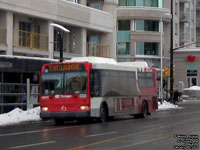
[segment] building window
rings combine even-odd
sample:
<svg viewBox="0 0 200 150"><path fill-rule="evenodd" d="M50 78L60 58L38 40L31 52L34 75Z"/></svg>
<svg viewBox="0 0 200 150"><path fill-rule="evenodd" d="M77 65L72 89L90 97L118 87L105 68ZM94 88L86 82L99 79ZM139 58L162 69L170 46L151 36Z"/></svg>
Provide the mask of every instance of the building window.
<svg viewBox="0 0 200 150"><path fill-rule="evenodd" d="M103 7L103 3L99 1L88 1L87 6L97 9L102 10Z"/></svg>
<svg viewBox="0 0 200 150"><path fill-rule="evenodd" d="M195 86L199 83L196 82L198 82L197 78L198 74L198 65L186 65L187 75L187 85L188 87Z"/></svg>
<svg viewBox="0 0 200 150"><path fill-rule="evenodd" d="M158 0L145 0L144 2L145 6L152 7L158 7Z"/></svg>
<svg viewBox="0 0 200 150"><path fill-rule="evenodd" d="M30 37L31 39L31 32L30 34L31 30L31 23L25 22L21 22L20 20L19 25L19 45L25 47L30 47L31 41Z"/></svg>
<svg viewBox="0 0 200 150"><path fill-rule="evenodd" d="M159 1L161 4L161 1L159 0L119 0L119 6L141 6L154 7L158 7L159 5Z"/></svg>
<svg viewBox="0 0 200 150"><path fill-rule="evenodd" d="M118 30L130 30L130 20L119 20L118 23Z"/></svg>
<svg viewBox="0 0 200 150"><path fill-rule="evenodd" d="M119 4L117 5L122 6L135 6L135 0L119 0Z"/></svg>
<svg viewBox="0 0 200 150"><path fill-rule="evenodd" d="M130 53L130 42L118 42L118 43L117 49L118 55L129 55Z"/></svg>
<svg viewBox="0 0 200 150"><path fill-rule="evenodd" d="M80 4L80 0L74 0L74 3Z"/></svg>
<svg viewBox="0 0 200 150"><path fill-rule="evenodd" d="M158 46L159 48L158 44L159 45L158 43L144 42L136 42L136 55L158 55Z"/></svg>
<svg viewBox="0 0 200 150"><path fill-rule="evenodd" d="M145 20L137 20L135 21L136 27L136 31L154 31L159 32L159 21Z"/></svg>

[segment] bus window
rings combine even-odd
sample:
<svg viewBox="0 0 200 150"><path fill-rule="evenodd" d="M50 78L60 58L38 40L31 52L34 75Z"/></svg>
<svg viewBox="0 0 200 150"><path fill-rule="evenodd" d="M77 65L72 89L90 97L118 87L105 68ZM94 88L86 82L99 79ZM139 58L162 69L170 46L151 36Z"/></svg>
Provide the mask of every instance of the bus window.
<svg viewBox="0 0 200 150"><path fill-rule="evenodd" d="M154 88L154 82L153 73L150 72L146 73L143 72L139 72L138 75L139 79L138 82L139 80L138 85L139 83L139 88Z"/></svg>
<svg viewBox="0 0 200 150"><path fill-rule="evenodd" d="M42 77L42 88L41 86L42 90L42 95L50 95L61 94L63 91L63 73L51 73L49 74L43 74Z"/></svg>
<svg viewBox="0 0 200 150"><path fill-rule="evenodd" d="M86 94L87 92L87 72L66 72L65 75L65 89L64 93L67 94Z"/></svg>
<svg viewBox="0 0 200 150"><path fill-rule="evenodd" d="M90 88L90 92L91 96L100 96L100 79L97 71L93 71L91 72L90 83L91 87Z"/></svg>

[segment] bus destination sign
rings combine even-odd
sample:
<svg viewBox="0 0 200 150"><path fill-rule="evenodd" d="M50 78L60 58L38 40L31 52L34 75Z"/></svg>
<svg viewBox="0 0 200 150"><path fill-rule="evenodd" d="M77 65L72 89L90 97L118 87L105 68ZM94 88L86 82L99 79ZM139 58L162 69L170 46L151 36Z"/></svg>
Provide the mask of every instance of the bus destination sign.
<svg viewBox="0 0 200 150"><path fill-rule="evenodd" d="M45 68L45 72L53 72L68 71L75 71L78 70L76 71L80 70L84 70L84 65L82 64L52 64L54 65L50 65Z"/></svg>

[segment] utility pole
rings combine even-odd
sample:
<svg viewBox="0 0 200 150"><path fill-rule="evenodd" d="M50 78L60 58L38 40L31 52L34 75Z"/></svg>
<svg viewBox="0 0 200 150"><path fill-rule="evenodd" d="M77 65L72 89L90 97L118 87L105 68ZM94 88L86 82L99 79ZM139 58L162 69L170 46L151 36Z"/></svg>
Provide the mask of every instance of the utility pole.
<svg viewBox="0 0 200 150"><path fill-rule="evenodd" d="M173 0L171 0L171 13L172 17L171 22L171 31L170 38L171 36L170 41L170 101L171 103L175 103L174 98L173 92L174 94L173 89L174 80L173 75L173 65L174 67L173 60Z"/></svg>

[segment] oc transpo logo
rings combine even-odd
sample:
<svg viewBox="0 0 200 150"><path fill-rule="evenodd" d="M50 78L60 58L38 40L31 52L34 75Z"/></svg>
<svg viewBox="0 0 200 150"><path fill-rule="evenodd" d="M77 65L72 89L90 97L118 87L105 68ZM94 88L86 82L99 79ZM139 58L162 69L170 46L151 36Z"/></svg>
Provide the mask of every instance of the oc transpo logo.
<svg viewBox="0 0 200 150"><path fill-rule="evenodd" d="M62 111L66 111L68 109L63 105L61 108Z"/></svg>

